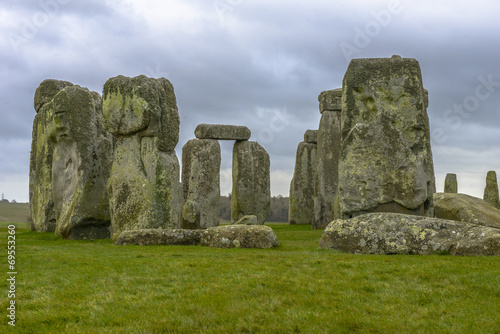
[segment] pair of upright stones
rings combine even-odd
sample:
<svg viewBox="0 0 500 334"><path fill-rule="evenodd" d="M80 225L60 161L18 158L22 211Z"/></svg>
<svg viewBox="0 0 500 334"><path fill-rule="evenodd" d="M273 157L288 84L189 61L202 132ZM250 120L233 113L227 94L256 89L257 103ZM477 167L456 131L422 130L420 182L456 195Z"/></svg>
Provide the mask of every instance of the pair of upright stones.
<svg viewBox="0 0 500 334"><path fill-rule="evenodd" d="M426 92L423 87L419 63L414 59L395 57L390 58L352 59L343 80L343 88L324 92L319 97L321 118L317 136L316 173L314 188L314 219L311 221L313 228L323 228L335 219L346 219L369 212L389 212L433 216L433 194L435 190L435 182L430 140L429 122L426 110L428 102Z"/></svg>
<svg viewBox="0 0 500 334"><path fill-rule="evenodd" d="M486 184L484 192L483 199L495 208L500 209L500 204L499 191L496 173L495 171L488 171L486 178ZM456 174L448 173L445 178L444 193L458 193L458 185L457 178Z"/></svg>
<svg viewBox="0 0 500 334"><path fill-rule="evenodd" d="M167 79L153 79L142 76L131 78L120 76L107 80L104 86L103 98L97 93L64 81L46 80L38 88L35 94L35 108L38 112L35 118L30 165L30 194L32 229L39 231L53 231L66 238L75 239L116 237L121 231L148 228L177 228L180 222L181 188L179 179L180 167L174 150L178 141L179 119L173 87Z"/></svg>
<svg viewBox="0 0 500 334"><path fill-rule="evenodd" d="M263 225L270 210L270 162L269 155L261 145L256 142L248 141L252 132L246 127L240 126L209 124L199 124L195 130L196 139L192 139L184 145L182 153L182 179L184 199L182 214L182 227L189 229L203 229L219 225L220 211L220 174L221 152L218 140L234 140L232 169L233 187L231 201L231 221L235 222L245 215L256 215L258 224Z"/></svg>

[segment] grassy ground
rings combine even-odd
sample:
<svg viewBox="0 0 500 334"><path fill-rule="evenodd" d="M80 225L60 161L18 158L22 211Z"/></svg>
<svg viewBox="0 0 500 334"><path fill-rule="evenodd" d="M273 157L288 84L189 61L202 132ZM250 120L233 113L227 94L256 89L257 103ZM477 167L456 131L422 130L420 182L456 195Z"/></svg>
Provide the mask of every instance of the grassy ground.
<svg viewBox="0 0 500 334"><path fill-rule="evenodd" d="M290 226L282 224L271 224L281 243L281 247L269 250L229 249L216 249L197 246L115 246L110 240L88 241L67 241L50 234L32 232L17 228L17 285L16 290L17 319L15 332L20 333L353 333L500 333L500 257L404 256L359 256L318 249L321 232L306 226ZM7 230L5 223L0 227L1 263L6 264ZM6 280L2 279L1 313L8 307ZM7 332L7 314L1 316L0 332Z"/></svg>

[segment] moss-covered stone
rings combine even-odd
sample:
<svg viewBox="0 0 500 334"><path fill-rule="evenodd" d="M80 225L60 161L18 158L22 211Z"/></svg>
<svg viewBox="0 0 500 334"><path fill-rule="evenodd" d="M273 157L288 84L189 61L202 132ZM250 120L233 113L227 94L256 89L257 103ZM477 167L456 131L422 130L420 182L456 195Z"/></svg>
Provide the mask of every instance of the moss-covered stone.
<svg viewBox="0 0 500 334"><path fill-rule="evenodd" d="M49 139L49 129L52 123L52 110L47 107L57 93L65 87L73 85L69 82L49 79L42 82L36 90L34 100L34 106L37 113L34 118L30 159L29 192L31 227L32 231L47 232L54 232L56 227L56 220L54 206L52 187L52 169L53 147Z"/></svg>
<svg viewBox="0 0 500 334"><path fill-rule="evenodd" d="M456 174L454 174L448 173L445 178L444 191L446 193L457 193L458 191L458 187L457 178Z"/></svg>
<svg viewBox="0 0 500 334"><path fill-rule="evenodd" d="M182 173L183 195L185 203L183 207L182 218L182 227L190 229L203 229L219 225L220 213L220 173L221 155L220 146L217 140L207 139L192 139L185 144L182 150Z"/></svg>
<svg viewBox="0 0 500 334"><path fill-rule="evenodd" d="M238 141L234 144L233 151L233 164L232 168L233 188L231 202L231 218L232 222L238 221L242 216L249 215L256 215L258 219L259 225L263 225L270 211L270 162L269 155L261 145L256 142L250 141Z"/></svg>
<svg viewBox="0 0 500 334"><path fill-rule="evenodd" d="M195 134L196 138L201 139L229 140L248 140L251 135L251 131L245 126L228 125L214 124L199 124L195 130Z"/></svg>
<svg viewBox="0 0 500 334"><path fill-rule="evenodd" d="M495 208L500 209L499 189L498 186L496 172L494 171L490 171L487 173L486 182L486 187L485 187L483 199Z"/></svg>
<svg viewBox="0 0 500 334"><path fill-rule="evenodd" d="M199 245L203 231L199 230L173 229L140 229L136 230L124 231L119 234L115 241L115 245L140 245L144 246L149 245L167 245L171 246L176 245Z"/></svg>
<svg viewBox="0 0 500 334"><path fill-rule="evenodd" d="M302 142L298 146L293 177L290 184L289 205L289 222L291 225L300 224L312 224L314 220L314 197L317 166L316 158L317 144Z"/></svg>
<svg viewBox="0 0 500 334"><path fill-rule="evenodd" d="M269 226L251 225L228 225L224 226L213 227L205 230L201 237L200 244L204 246L223 248L254 248L265 249L279 246L279 242L273 230Z"/></svg>
<svg viewBox="0 0 500 334"><path fill-rule="evenodd" d="M406 215L394 213L370 213L346 220L336 220L329 224L325 229L319 243L320 248L339 250L350 253L373 254L399 254L422 255L444 252L454 255L500 255L500 229L455 221L411 215Z"/></svg>
<svg viewBox="0 0 500 334"><path fill-rule="evenodd" d="M67 86L56 95L48 106L52 115L52 120L50 124L49 137L54 148L52 163L52 186L56 217L56 234L72 239L88 239L109 237L110 216L106 186L110 172L112 153L112 135L104 129L100 95L91 93L88 89L78 86Z"/></svg>
<svg viewBox="0 0 500 334"><path fill-rule="evenodd" d="M428 216L433 216L432 196L435 191L434 171L430 143L430 128L425 106L425 97L419 63L414 59L393 57L372 59L352 59L343 81L342 108L341 126L342 132L342 144L340 152L337 218L349 218L363 213L376 211L382 208L394 209L400 212L411 212Z"/></svg>
<svg viewBox="0 0 500 334"><path fill-rule="evenodd" d="M306 130L304 134L304 142L307 143L317 144L317 142L318 130Z"/></svg>

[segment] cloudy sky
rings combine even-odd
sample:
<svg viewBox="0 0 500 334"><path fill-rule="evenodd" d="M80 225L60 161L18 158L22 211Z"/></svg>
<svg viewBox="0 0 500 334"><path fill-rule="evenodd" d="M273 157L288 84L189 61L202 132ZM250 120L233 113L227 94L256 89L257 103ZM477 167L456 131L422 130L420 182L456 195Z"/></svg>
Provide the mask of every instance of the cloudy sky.
<svg viewBox="0 0 500 334"><path fill-rule="evenodd" d="M401 1L264 0L115 0L11 0L0 2L0 191L9 199L28 201L28 174L32 124L34 116L33 94L40 82L47 78L66 80L101 93L105 80L116 75L166 77L174 84L181 119L180 136L177 152L180 158L184 142L194 137L194 129L198 123L220 123L246 125L252 130L252 139L260 142L271 155L271 186L273 195L287 195L293 171L296 149L306 129L317 129L320 117L317 98L321 91L341 87L342 79L351 57L389 57L394 54L418 59L421 66L425 88L429 90L429 109L437 190L442 191L445 173L452 172L458 175L459 191L482 198L487 170L500 171L500 2L491 0L463 1ZM232 142L222 143L221 192L227 195L231 186L230 174Z"/></svg>

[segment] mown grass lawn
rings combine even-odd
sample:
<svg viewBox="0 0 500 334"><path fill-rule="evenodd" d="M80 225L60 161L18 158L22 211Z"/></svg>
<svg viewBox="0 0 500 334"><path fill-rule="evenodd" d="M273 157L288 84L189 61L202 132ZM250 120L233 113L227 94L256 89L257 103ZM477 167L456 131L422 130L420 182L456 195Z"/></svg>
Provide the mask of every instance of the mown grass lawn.
<svg viewBox="0 0 500 334"><path fill-rule="evenodd" d="M219 249L196 246L116 246L109 240L87 241L67 241L51 234L31 232L18 227L16 235L17 249L16 326L14 330L7 325L7 283L3 278L0 309L4 310L0 332L33 333L353 333L500 333L500 257L406 256L373 256L353 255L318 249L318 242L322 231L311 230L309 226L290 226L282 224L267 224L274 229L281 243L281 247L269 250ZM6 223L1 223L0 230L1 259L5 278L8 272L6 254L7 234Z"/></svg>

